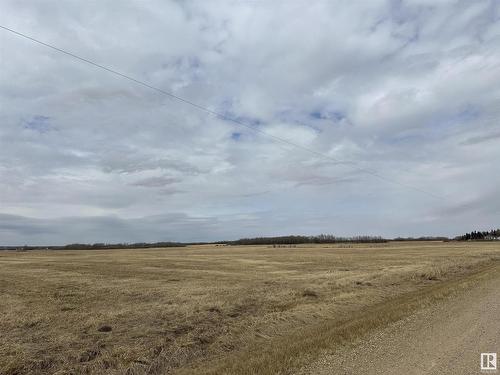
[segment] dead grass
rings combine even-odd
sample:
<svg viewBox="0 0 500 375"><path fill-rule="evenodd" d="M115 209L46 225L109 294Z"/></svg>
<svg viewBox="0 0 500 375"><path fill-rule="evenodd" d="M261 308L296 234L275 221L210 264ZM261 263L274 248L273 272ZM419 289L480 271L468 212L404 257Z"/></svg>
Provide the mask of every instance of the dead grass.
<svg viewBox="0 0 500 375"><path fill-rule="evenodd" d="M294 248L201 246L186 248L138 250L0 253L0 374L161 374L165 373L214 374L286 374L322 350L329 350L360 335L364 332L399 318L410 311L460 289L479 271L498 263L500 256L500 245L495 243L399 243L350 246L306 246Z"/></svg>

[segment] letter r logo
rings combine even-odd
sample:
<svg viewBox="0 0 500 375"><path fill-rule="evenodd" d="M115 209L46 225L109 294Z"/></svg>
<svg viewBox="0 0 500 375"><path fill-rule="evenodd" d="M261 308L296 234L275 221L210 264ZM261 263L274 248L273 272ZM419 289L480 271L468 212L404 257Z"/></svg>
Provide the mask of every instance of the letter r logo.
<svg viewBox="0 0 500 375"><path fill-rule="evenodd" d="M496 370L497 368L497 353L481 353L481 370Z"/></svg>

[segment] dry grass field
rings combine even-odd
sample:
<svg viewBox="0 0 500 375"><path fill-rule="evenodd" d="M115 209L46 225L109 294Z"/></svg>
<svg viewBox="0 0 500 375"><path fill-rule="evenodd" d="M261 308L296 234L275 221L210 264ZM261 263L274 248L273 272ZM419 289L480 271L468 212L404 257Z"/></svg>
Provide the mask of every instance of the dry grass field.
<svg viewBox="0 0 500 375"><path fill-rule="evenodd" d="M500 259L500 243L420 242L401 242L388 244L299 246L295 248L274 248L266 246L195 246L184 248L134 250L0 252L0 373L4 375L27 374L287 374L321 351L331 349L381 325L388 323L437 298L442 298L499 269Z"/></svg>

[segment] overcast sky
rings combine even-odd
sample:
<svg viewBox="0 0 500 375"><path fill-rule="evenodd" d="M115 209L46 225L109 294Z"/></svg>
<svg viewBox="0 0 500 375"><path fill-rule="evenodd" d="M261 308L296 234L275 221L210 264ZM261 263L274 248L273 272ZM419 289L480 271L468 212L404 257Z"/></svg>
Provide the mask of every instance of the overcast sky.
<svg viewBox="0 0 500 375"><path fill-rule="evenodd" d="M231 239L247 236L330 233L340 235L370 234L387 236L454 235L474 229L500 227L500 9L498 1L453 1L439 0L383 1L228 0L214 1L44 1L2 0L0 7L0 24L29 35L126 74L302 147L281 144L268 136L214 116L0 29L0 244L57 244L80 242L189 241Z"/></svg>

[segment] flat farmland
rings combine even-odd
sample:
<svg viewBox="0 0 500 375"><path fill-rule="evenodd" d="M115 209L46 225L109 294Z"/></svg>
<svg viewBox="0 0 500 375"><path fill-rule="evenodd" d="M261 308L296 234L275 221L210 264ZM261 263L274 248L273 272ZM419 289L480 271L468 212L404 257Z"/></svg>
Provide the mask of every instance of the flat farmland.
<svg viewBox="0 0 500 375"><path fill-rule="evenodd" d="M384 244L330 245L305 245L277 249L270 246L192 246L180 248L116 250L0 252L0 374L27 374L290 374L320 353L361 337L367 332L394 321L437 299L449 298L485 278L498 273L500 261L500 242L393 242Z"/></svg>

